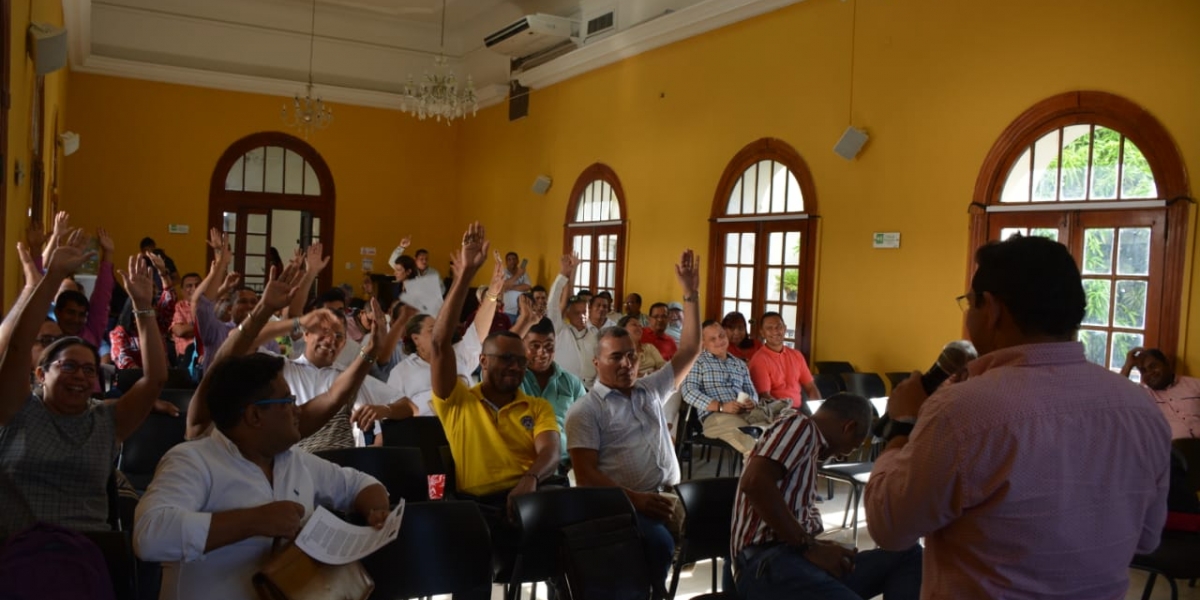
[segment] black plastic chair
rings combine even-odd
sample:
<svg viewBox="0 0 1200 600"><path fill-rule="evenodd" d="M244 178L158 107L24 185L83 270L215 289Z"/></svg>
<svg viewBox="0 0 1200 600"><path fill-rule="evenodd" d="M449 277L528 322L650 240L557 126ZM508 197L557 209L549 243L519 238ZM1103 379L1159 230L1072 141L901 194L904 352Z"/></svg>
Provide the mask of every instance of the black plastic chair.
<svg viewBox="0 0 1200 600"><path fill-rule="evenodd" d="M440 420L435 417L414 417L406 419L381 421L383 444L386 447L417 448L421 450L427 474L449 473L447 466L442 458L441 448L450 446Z"/></svg>
<svg viewBox="0 0 1200 600"><path fill-rule="evenodd" d="M841 377L845 383L845 391L868 398L873 398L884 397L888 395L884 381L877 373L842 373Z"/></svg>
<svg viewBox="0 0 1200 600"><path fill-rule="evenodd" d="M543 490L517 497L514 501L521 528L521 533L517 556L511 573L507 579L509 598L519 598L521 584L546 581L562 574L562 567L559 560L560 530L566 526L606 517L627 515L632 526L636 527L635 512L625 493L619 488L593 487L577 487Z"/></svg>
<svg viewBox="0 0 1200 600"><path fill-rule="evenodd" d="M159 395L159 399L169 402L179 408L182 413L186 413L195 391L192 389L174 388L164 388Z"/></svg>
<svg viewBox="0 0 1200 600"><path fill-rule="evenodd" d="M900 383L911 376L911 372L886 372L885 375L889 382L892 390Z"/></svg>
<svg viewBox="0 0 1200 600"><path fill-rule="evenodd" d="M145 491L161 458L175 445L183 442L185 438L186 420L184 416L173 417L152 412L141 425L122 445L118 467L126 476L130 483L139 494Z"/></svg>
<svg viewBox="0 0 1200 600"><path fill-rule="evenodd" d="M1177 579L1194 580L1200 577L1200 562L1197 558L1200 554L1200 535L1193 533L1165 532L1159 547L1153 553L1134 555L1130 568L1147 572L1149 574L1142 598L1146 600L1150 598L1158 576L1164 577L1170 585L1172 600L1178 600Z"/></svg>
<svg viewBox="0 0 1200 600"><path fill-rule="evenodd" d="M378 479L388 491L390 501L394 505L403 497L408 503L429 501L428 484L424 467L424 461L421 450L414 448L380 447L364 447L323 450L314 454L336 464L355 469Z"/></svg>
<svg viewBox="0 0 1200 600"><path fill-rule="evenodd" d="M676 449L678 460L687 462L688 470L687 478L691 480L693 464L698 449L703 448L709 450L715 449L719 452L716 476L721 476L726 451L731 453L730 463L731 474L736 473L742 459L742 455L726 442L719 439L704 436L702 423L695 408L685 402L681 407L681 424L676 433Z"/></svg>
<svg viewBox="0 0 1200 600"><path fill-rule="evenodd" d="M113 586L115 597L120 600L137 596L135 558L129 532L125 531L81 531L80 533L94 543L100 550L104 558Z"/></svg>
<svg viewBox="0 0 1200 600"><path fill-rule="evenodd" d="M818 474L825 477L831 481L838 481L848 484L851 489L847 502L842 525L843 530L847 525L847 519L851 520L853 542L857 543L858 513L858 508L871 471L873 467L873 462L846 462L844 463L831 463L821 466L818 470Z"/></svg>
<svg viewBox="0 0 1200 600"><path fill-rule="evenodd" d="M818 373L814 375L814 383L823 397L821 398L826 398L835 394L845 389L845 383L839 375L824 373Z"/></svg>
<svg viewBox="0 0 1200 600"><path fill-rule="evenodd" d="M839 375L845 373L852 373L856 372L851 363L844 361L815 361L813 364L817 371L817 373L826 374Z"/></svg>
<svg viewBox="0 0 1200 600"><path fill-rule="evenodd" d="M406 505L403 524L396 540L363 559L363 565L374 580L376 587L370 598L374 600L396 600L444 594L479 592L486 598L491 585L491 543L487 526L475 503L463 501L417 503Z"/></svg>
<svg viewBox="0 0 1200 600"><path fill-rule="evenodd" d="M667 598L672 600L676 593L681 570L685 565L708 559L713 559L711 592L717 592L719 558L728 560L731 538L731 520L739 479L734 477L693 480L681 483L675 488L686 511L686 517L683 531L672 570L672 576Z"/></svg>
<svg viewBox="0 0 1200 600"><path fill-rule="evenodd" d="M1187 482L1188 486L1193 492L1200 493L1200 438L1186 438L1182 439L1177 439L1172 441L1173 449L1183 458L1184 466L1187 476Z"/></svg>
<svg viewBox="0 0 1200 600"><path fill-rule="evenodd" d="M186 369L174 368L168 368L167 381L164 387L171 389L194 389L198 386ZM114 387L127 392L143 375L143 370L139 368L117 370L113 380Z"/></svg>

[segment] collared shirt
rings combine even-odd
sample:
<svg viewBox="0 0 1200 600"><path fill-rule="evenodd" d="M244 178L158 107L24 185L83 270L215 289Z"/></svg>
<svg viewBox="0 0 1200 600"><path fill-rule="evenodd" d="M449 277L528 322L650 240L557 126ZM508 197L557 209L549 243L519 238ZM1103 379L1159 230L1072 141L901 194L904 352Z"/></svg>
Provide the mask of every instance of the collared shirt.
<svg viewBox="0 0 1200 600"><path fill-rule="evenodd" d="M387 379L387 385L399 391L401 397L407 397L417 405L420 411L420 416L436 416L432 401L432 386L431 365L415 352L402 359L390 372ZM472 322L459 342L453 345L457 372L460 378L468 382L467 385L473 385L472 374L478 367L482 347L474 324Z"/></svg>
<svg viewBox="0 0 1200 600"><path fill-rule="evenodd" d="M787 399L792 401L794 407L798 407L802 399L801 386L811 383L814 379L802 354L794 349L784 345L779 353L765 346L755 353L748 366L754 386L759 393L765 393L775 399Z"/></svg>
<svg viewBox="0 0 1200 600"><path fill-rule="evenodd" d="M568 447L597 450L599 470L619 485L634 491L644 492L661 490L664 486L678 484L680 477L680 470L662 407L674 392L674 371L669 362L661 371L636 381L630 398L598 381L587 396L576 402L567 415L566 423Z"/></svg>
<svg viewBox="0 0 1200 600"><path fill-rule="evenodd" d="M194 342L195 336L195 318L192 311L192 304L190 300L178 300L176 303L171 325L180 324L186 324L193 325L193 333L192 337L188 337L172 336L175 344L177 356L181 357L185 354L188 346Z"/></svg>
<svg viewBox="0 0 1200 600"><path fill-rule="evenodd" d="M433 395L433 407L443 425L455 463L457 485L460 491L475 496L483 496L514 488L521 476L531 468L537 456L534 439L540 434L547 431L559 432L553 409L545 399L527 396L519 388L513 400L497 409L484 398L480 384L469 388L459 380L451 394L445 399Z"/></svg>
<svg viewBox="0 0 1200 600"><path fill-rule="evenodd" d="M807 533L814 536L823 531L823 523L815 502L816 479L818 468L818 453L829 444L811 420L798 412L781 418L769 427L751 451L750 457L757 456L771 460L781 465L786 470L779 486L789 510L798 520ZM744 548L777 540L776 534L750 504L740 489L736 496L731 529L731 556L736 557Z"/></svg>
<svg viewBox="0 0 1200 600"><path fill-rule="evenodd" d="M1177 376L1174 382L1164 390L1153 390L1145 387L1165 417L1171 429L1171 439L1200 438L1200 379L1182 376Z"/></svg>
<svg viewBox="0 0 1200 600"><path fill-rule="evenodd" d="M595 355L599 330L585 319L584 329L580 330L564 319L562 311L558 310L556 299L560 298L568 279L560 274L555 278L548 296L551 300L547 315L552 321L556 334L556 347L555 360L559 366L580 378L585 387L590 387L595 380L596 374L593 359Z"/></svg>
<svg viewBox="0 0 1200 600"><path fill-rule="evenodd" d="M519 298L525 292L513 289L504 292L502 300L505 308L512 314L516 314L518 309ZM514 285L532 285L527 273L523 273L514 283ZM511 278L513 274L506 269L504 275L506 279Z"/></svg>
<svg viewBox="0 0 1200 600"><path fill-rule="evenodd" d="M193 307L196 325L196 338L206 357L215 356L218 350L228 337L231 331L237 327L236 323L219 321L215 312L215 304L202 293ZM276 354L280 354L280 348L273 339L259 346L259 350Z"/></svg>
<svg viewBox="0 0 1200 600"><path fill-rule="evenodd" d="M316 367L304 355L297 359L286 359L283 371L284 377L296 399L297 405L303 405L320 395L329 391L337 377L346 370L337 364L325 367ZM398 400L402 397L395 389L371 377L365 377L357 392L350 409L367 405L387 405ZM352 430L355 445L361 447L366 444L362 431L347 422L340 425ZM375 434L382 433L378 423L376 423Z"/></svg>
<svg viewBox="0 0 1200 600"><path fill-rule="evenodd" d="M351 511L358 493L379 481L358 471L336 465L307 452L288 450L274 456L273 481L268 481L261 468L243 456L237 446L217 429L209 437L176 445L163 458L148 489L137 505L133 542L136 553L143 560L163 563L160 599L167 600L213 599L252 600L257 598L251 579L271 554L272 537L251 537L205 553L205 547L214 513L256 507L277 501L291 501L303 505L306 519L319 504L345 512Z"/></svg>
<svg viewBox="0 0 1200 600"><path fill-rule="evenodd" d="M640 342L643 344L651 344L657 348L664 359L669 362L677 350L677 344L674 339L665 334L658 334L649 328L645 328Z"/></svg>
<svg viewBox="0 0 1200 600"><path fill-rule="evenodd" d="M665 332L667 336L671 337L677 344L681 341L682 331L682 322L670 322Z"/></svg>
<svg viewBox="0 0 1200 600"><path fill-rule="evenodd" d="M739 393L745 393L757 401L758 397L746 363L728 353L723 360L705 349L699 356L682 384L681 389L684 401L695 407L701 420L708 415L707 406L712 400L722 403L735 401Z"/></svg>
<svg viewBox="0 0 1200 600"><path fill-rule="evenodd" d="M560 432L560 445L563 461L568 457L568 453L565 429L565 418L570 407L579 399L586 395L587 391L578 377L562 369L553 362L551 366L552 373L545 388L539 387L537 375L531 370L526 370L521 387L522 392L530 396L544 399L549 402L555 414L556 422Z"/></svg>
<svg viewBox="0 0 1200 600"><path fill-rule="evenodd" d="M1072 342L1023 345L994 351L968 364L970 379L937 390L923 405L909 441L902 450L885 452L876 462L865 491L868 526L873 539L884 549L902 549L926 537L922 598L1124 598L1129 585L1128 563L1134 553L1156 549L1165 520L1169 472L1170 432L1161 413L1146 401L1145 393L1127 379L1086 361L1081 343Z"/></svg>

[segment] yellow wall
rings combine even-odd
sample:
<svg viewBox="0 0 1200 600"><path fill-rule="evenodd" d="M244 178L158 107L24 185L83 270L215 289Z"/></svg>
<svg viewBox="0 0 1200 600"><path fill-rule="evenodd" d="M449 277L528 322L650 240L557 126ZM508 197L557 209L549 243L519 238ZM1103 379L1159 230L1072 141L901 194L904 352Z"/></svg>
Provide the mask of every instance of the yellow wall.
<svg viewBox="0 0 1200 600"><path fill-rule="evenodd" d="M11 105L8 114L7 153L3 184L6 188L6 204L3 248L0 252L4 267L3 285L5 306L9 305L23 285L20 266L15 249L16 241L25 239L25 231L29 224L28 213L33 201L30 176L33 141L31 125L32 110L36 89L34 64L26 52L26 32L31 21L61 26L63 22L62 3L54 0L35 0L31 2L11 2L11 29L9 39ZM42 154L46 175L45 195L41 200L45 207L53 178L50 172L51 154L58 151L61 165L61 152L56 144L57 134L65 129L68 70L64 68L46 76L44 81L45 107ZM18 160L25 175L19 186L15 184L13 174ZM56 114L58 118L58 130L54 131Z"/></svg>
<svg viewBox="0 0 1200 600"><path fill-rule="evenodd" d="M599 160L612 166L625 188L630 224L627 290L639 291L650 301L679 295L669 267L685 245L707 255L710 211L717 182L726 164L742 146L761 137L781 137L801 153L814 175L820 218L814 358L845 359L868 371L901 370L928 366L942 344L961 335L961 315L952 298L964 292L968 261L968 206L982 161L1000 132L1025 109L1048 96L1075 89L1105 90L1128 97L1152 112L1175 138L1192 173L1200 170L1200 116L1194 108L1200 89L1200 42L1190 33L1200 21L1200 5L1186 0L1131 3L1122 0L1045 2L1037 0L944 1L812 0L666 47L533 93L528 119L509 124L501 106L465 123L462 141L462 213L498 225L508 238L527 228L516 250L552 258L561 252L562 227L571 184L584 167ZM855 162L847 162L830 152L849 119L852 14L858 4L852 122L869 131L873 139ZM903 245L899 250L873 250L872 232L900 231ZM552 174L556 183L546 198L532 196L524 191L538 173ZM1185 325L1181 352L1200 343L1200 325L1193 320ZM1186 356L1189 372L1200 373L1200 351ZM1200 297L1200 282L1190 283L1190 298Z"/></svg>
<svg viewBox="0 0 1200 600"><path fill-rule="evenodd" d="M467 219L484 220L497 247L526 255L547 284L561 247L567 196L579 171L597 160L612 166L625 186L630 221L626 289L642 292L648 301L679 296L669 267L682 247L694 247L707 258L710 209L718 180L729 159L746 144L762 137L781 137L801 153L814 175L820 220L814 359L849 359L862 369L879 371L926 367L942 344L961 335L961 316L952 299L963 291L967 270L968 205L983 158L1007 123L1035 102L1065 91L1087 89L1119 93L1151 111L1174 137L1191 172L1200 167L1200 41L1192 33L1200 19L1200 5L1188 0L947 1L811 0L657 50L532 93L530 117L510 124L501 105L448 130L389 111L338 106L335 125L311 140L329 163L338 186L338 246L334 252L335 280L349 279L343 263L358 260L357 247L371 245L385 253L401 233L416 231L418 245L431 247L438 268ZM128 253L141 236L151 234L178 259L181 270L201 267L208 183L214 161L231 142L254 131L279 128L278 98L86 75L71 75L69 128L82 134L82 150L66 160L66 206L81 224L107 224L118 236L118 254ZM857 161L845 162L830 149L849 123L866 128L873 138ZM1200 322L1186 311L1179 350L1190 373L1200 373ZM901 231L901 249L873 251L869 241L875 231ZM548 196L534 195L528 188L539 173L556 180ZM1200 285L1188 266L1185 306L1200 295ZM854 78L850 77L852 13L857 10ZM167 236L167 223L191 224L190 236Z"/></svg>
<svg viewBox="0 0 1200 600"><path fill-rule="evenodd" d="M279 113L284 98L84 74L73 74L69 99L72 107L70 127L81 136L81 150L65 160L69 191L62 204L76 224L108 227L117 245L116 254L122 263L144 236L150 236L174 258L181 273L206 270L205 258L210 180L219 156L236 140L256 132L285 130ZM307 141L322 155L334 175L336 194L336 231L332 265L334 282L359 283L361 247L377 247L376 272L386 271L387 256L405 233L414 233L414 242L444 256L450 247L443 238L444 206L455 195L454 154L455 130L430 122L420 123L397 112L353 106L333 105L334 122L328 129L313 133ZM189 234L168 234L169 224L189 225Z"/></svg>

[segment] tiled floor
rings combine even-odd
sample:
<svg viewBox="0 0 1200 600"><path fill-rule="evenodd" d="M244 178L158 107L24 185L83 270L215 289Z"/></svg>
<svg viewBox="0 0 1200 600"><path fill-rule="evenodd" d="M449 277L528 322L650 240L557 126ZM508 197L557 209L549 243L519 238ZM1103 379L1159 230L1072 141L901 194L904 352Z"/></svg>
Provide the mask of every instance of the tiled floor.
<svg viewBox="0 0 1200 600"><path fill-rule="evenodd" d="M820 507L827 533L821 537L844 543L850 543L853 535L849 529L840 530L848 487L841 484L835 484L835 499L821 503ZM676 599L684 600L710 592L712 561L704 561L695 565L693 569L687 570L681 576ZM1131 571L1131 586L1126 596L1127 600L1140 600L1147 577L1143 572ZM859 516L858 547L865 550L875 548L865 526L865 517L860 510ZM694 479L715 476L716 459L708 463L697 460L694 466ZM1179 600L1200 600L1200 587L1192 588L1185 581L1179 581ZM1171 587L1159 577L1151 597L1152 600L1169 600ZM503 600L502 588L498 586L493 591L492 600ZM538 585L537 598L546 599L546 591L544 586ZM522 598L530 598L530 586L526 586ZM724 476L729 474L726 466Z"/></svg>

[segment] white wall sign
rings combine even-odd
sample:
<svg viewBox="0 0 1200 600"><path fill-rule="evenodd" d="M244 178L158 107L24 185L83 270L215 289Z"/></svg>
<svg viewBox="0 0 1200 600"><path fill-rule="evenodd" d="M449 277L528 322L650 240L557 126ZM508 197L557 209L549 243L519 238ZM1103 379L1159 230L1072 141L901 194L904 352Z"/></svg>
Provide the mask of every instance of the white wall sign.
<svg viewBox="0 0 1200 600"><path fill-rule="evenodd" d="M873 247L877 249L882 248L900 248L900 232L877 232L873 234Z"/></svg>

